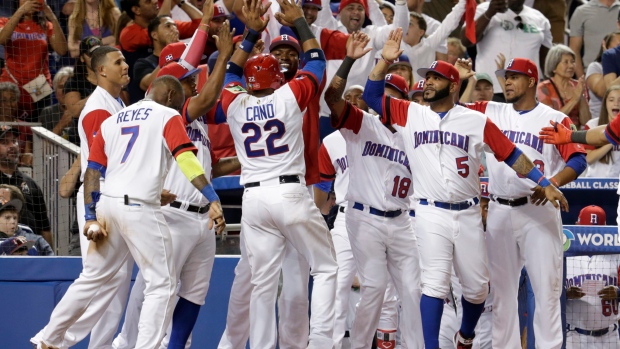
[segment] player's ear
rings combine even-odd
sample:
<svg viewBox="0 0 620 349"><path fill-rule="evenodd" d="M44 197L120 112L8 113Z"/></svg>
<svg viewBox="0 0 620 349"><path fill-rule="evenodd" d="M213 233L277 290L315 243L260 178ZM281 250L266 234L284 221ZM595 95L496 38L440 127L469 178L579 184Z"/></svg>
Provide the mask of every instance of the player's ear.
<svg viewBox="0 0 620 349"><path fill-rule="evenodd" d="M450 93L453 93L459 90L459 84L454 82L451 82L450 85Z"/></svg>

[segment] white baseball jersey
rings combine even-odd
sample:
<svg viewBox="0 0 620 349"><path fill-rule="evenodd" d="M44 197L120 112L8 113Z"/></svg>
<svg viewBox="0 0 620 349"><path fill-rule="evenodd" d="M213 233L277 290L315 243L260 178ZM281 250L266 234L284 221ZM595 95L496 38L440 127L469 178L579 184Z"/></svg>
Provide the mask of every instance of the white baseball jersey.
<svg viewBox="0 0 620 349"><path fill-rule="evenodd" d="M490 149L499 161L506 159L514 149L515 145L509 141L493 122L480 113L457 105L441 116L427 107L411 102L383 96L383 122L392 124L402 135L411 167L416 169L413 173L414 198L446 202L460 202L480 196L480 186L478 172L483 148Z"/></svg>
<svg viewBox="0 0 620 349"><path fill-rule="evenodd" d="M544 143L538 136L540 129L548 125L550 120L560 123L570 128L571 120L564 114L541 103L537 104L535 108L529 111L521 112L515 110L512 104L492 102L476 102L466 106L472 109L484 113L534 164L546 177L551 178L564 169L569 158L574 154L585 153L583 145L572 143L558 146ZM508 199L514 199L531 195L535 183L519 174L504 164L499 162L492 156L487 156L487 165L489 173L489 193Z"/></svg>
<svg viewBox="0 0 620 349"><path fill-rule="evenodd" d="M607 177L616 178L620 176L620 146L616 145L612 145L611 154L611 158L608 163L604 163L599 160L594 163L588 165L588 167L584 174L584 177L601 177L605 178ZM590 120L586 123L585 130L591 129L599 126L599 117ZM584 147L587 149L593 150L597 147L585 145Z"/></svg>
<svg viewBox="0 0 620 349"><path fill-rule="evenodd" d="M150 100L142 100L120 111L103 122L93 144L89 159L106 167L105 175L107 184L101 193L108 197L123 198L126 194L131 199L139 200L148 203L159 203L164 180L168 171L172 155L176 156L188 150L196 152L196 148L189 139L185 131L181 117L177 111ZM135 178L136 173L144 174L139 178Z"/></svg>
<svg viewBox="0 0 620 349"><path fill-rule="evenodd" d="M566 321L570 326L588 330L596 330L606 328L620 320L617 300L610 301L601 299L596 293L602 288L609 285L618 286L618 282L620 261L620 255L600 255L571 257L567 258L566 281L566 287L577 286L587 295L579 299L567 300L566 307Z"/></svg>
<svg viewBox="0 0 620 349"><path fill-rule="evenodd" d="M102 122L112 115L118 112L125 107L125 106L120 98L115 98L108 93L104 88L97 87L90 96L84 106L80 114L78 122L78 132L80 139L80 149L82 162L81 163L81 170L80 181L83 182L85 173L87 166L87 160L89 157L89 150L92 145L93 139L99 129Z"/></svg>
<svg viewBox="0 0 620 349"><path fill-rule="evenodd" d="M334 132L324 138L319 151L319 169L322 181L334 181L334 190L336 197L336 204L342 206L346 207L347 203L345 198L349 184L349 164L346 150L346 140L340 132Z"/></svg>
<svg viewBox="0 0 620 349"><path fill-rule="evenodd" d="M182 118L186 133L189 138L197 149L196 156L205 171L205 176L210 180L212 172L212 165L214 162L214 156L211 150L211 144L208 135L207 117L203 115L192 122L188 122L187 113L187 109L190 99L186 100L182 113L185 117ZM204 206L209 203L202 193L195 188L186 178L178 166L171 166L168 174L164 183L164 188L177 195L177 199L193 205Z"/></svg>
<svg viewBox="0 0 620 349"><path fill-rule="evenodd" d="M235 144L236 152L241 165L240 184L263 181L275 178L282 175L305 175L304 144L302 133L303 113L316 94L318 84L315 77L309 73L305 72L276 90L273 94L263 97L256 97L248 94L239 82L232 82L223 89L221 100L223 109L227 117Z"/></svg>
<svg viewBox="0 0 620 349"><path fill-rule="evenodd" d="M393 133L381 123L378 117L363 111L346 102L346 107L340 119L340 123L334 126L339 129L347 143L346 151L351 169L346 197L346 201L362 203L381 210L389 211L409 208L410 195L413 191L409 162L401 135Z"/></svg>

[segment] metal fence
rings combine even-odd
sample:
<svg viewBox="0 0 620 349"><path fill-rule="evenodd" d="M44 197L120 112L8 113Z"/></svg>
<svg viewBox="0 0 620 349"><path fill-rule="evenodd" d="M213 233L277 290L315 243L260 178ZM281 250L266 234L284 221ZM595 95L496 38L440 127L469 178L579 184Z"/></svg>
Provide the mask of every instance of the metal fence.
<svg viewBox="0 0 620 349"><path fill-rule="evenodd" d="M59 196L59 184L62 177L70 168L80 152L80 148L61 137L42 127L32 127L33 137L33 178L41 188L47 208L50 221L56 255L69 255L69 249L71 238L71 230L75 217L74 199L64 199Z"/></svg>

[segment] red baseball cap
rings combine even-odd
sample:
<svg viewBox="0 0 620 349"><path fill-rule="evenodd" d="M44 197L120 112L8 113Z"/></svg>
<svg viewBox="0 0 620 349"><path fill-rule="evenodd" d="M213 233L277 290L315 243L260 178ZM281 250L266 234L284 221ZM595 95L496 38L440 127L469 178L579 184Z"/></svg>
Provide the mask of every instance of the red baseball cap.
<svg viewBox="0 0 620 349"><path fill-rule="evenodd" d="M159 66L162 67L171 62L178 62L181 57L187 46L186 42L178 42L174 43L171 43L165 46L162 50L159 57Z"/></svg>
<svg viewBox="0 0 620 349"><path fill-rule="evenodd" d="M606 214L604 210L600 207L595 205L591 205L583 208L580 212L579 217L577 223L579 225L606 225Z"/></svg>
<svg viewBox="0 0 620 349"><path fill-rule="evenodd" d="M270 45L270 51L273 51L276 47L284 45L287 45L292 47L296 49L298 53L301 53L301 48L297 39L292 36L287 34L283 34L273 39Z"/></svg>
<svg viewBox="0 0 620 349"><path fill-rule="evenodd" d="M233 44L236 44L243 41L243 35L237 35L233 37Z"/></svg>
<svg viewBox="0 0 620 349"><path fill-rule="evenodd" d="M405 97L405 98L408 96L409 90L408 84L404 78L398 75L394 74L387 74L385 77L385 84L389 85L393 87L402 93Z"/></svg>
<svg viewBox="0 0 620 349"><path fill-rule="evenodd" d="M229 19L232 18L232 17L225 7L221 5L214 4L214 7L213 18L225 17Z"/></svg>
<svg viewBox="0 0 620 349"><path fill-rule="evenodd" d="M305 6L312 6L317 7L320 11L322 8L321 0L303 0L302 3L302 7Z"/></svg>
<svg viewBox="0 0 620 349"><path fill-rule="evenodd" d="M417 93L423 93L425 83L425 79L422 79L417 82L416 82L411 90L412 94L413 95Z"/></svg>
<svg viewBox="0 0 620 349"><path fill-rule="evenodd" d="M513 72L523 74L529 77L533 78L537 81L539 80L538 71L536 64L532 61L528 59L524 58L514 58L509 61L508 65L505 69L497 70L495 73L497 76L504 77L506 72Z"/></svg>
<svg viewBox="0 0 620 349"><path fill-rule="evenodd" d="M179 80L182 80L186 78L199 73L203 69L199 68L194 68L190 69L176 62L172 62L161 68L156 77L164 76L165 75L169 75L173 76Z"/></svg>
<svg viewBox="0 0 620 349"><path fill-rule="evenodd" d="M423 77L426 77L427 72L434 72L444 77L452 82L456 83L460 83L459 73L457 69L451 64L447 62L443 61L434 61L429 68L420 68L417 70L417 74Z"/></svg>
<svg viewBox="0 0 620 349"><path fill-rule="evenodd" d="M342 0L340 3L338 10L339 14L341 12L343 8L344 8L350 4L356 3L361 4L365 11L365 16L368 17L369 15L368 6L366 0Z"/></svg>

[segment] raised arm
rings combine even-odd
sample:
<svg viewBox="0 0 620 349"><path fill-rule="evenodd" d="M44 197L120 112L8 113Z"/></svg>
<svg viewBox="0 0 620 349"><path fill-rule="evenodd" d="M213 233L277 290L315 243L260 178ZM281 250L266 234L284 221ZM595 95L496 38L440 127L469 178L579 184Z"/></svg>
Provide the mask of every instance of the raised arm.
<svg viewBox="0 0 620 349"><path fill-rule="evenodd" d="M402 54L403 50L399 49L403 34L402 28L398 28L390 32L388 39L383 47L381 55L382 57L375 66L371 72L363 93L363 98L367 105L381 115L382 115L382 109L384 86L384 81L389 65Z"/></svg>
<svg viewBox="0 0 620 349"><path fill-rule="evenodd" d="M345 59L332 79L325 93L325 100L331 112L330 118L331 118L333 124L340 124L340 118L346 106L346 104L342 96L344 92L348 76L351 68L356 59L360 58L372 50L371 48L365 48L370 38L365 34L360 32L356 32L351 35L349 42L347 44L347 53Z"/></svg>
<svg viewBox="0 0 620 349"><path fill-rule="evenodd" d="M405 0L397 0L395 4L394 22L390 25L379 26L374 28L373 38L371 38L371 44L373 48L377 50L381 49L386 42L390 37L390 32L395 29L399 28L403 29L403 35L405 35L409 27L409 14Z"/></svg>
<svg viewBox="0 0 620 349"><path fill-rule="evenodd" d="M224 80L226 69L226 64L232 52L233 48L232 39L234 35L234 28L231 33L228 19L222 26L218 36L214 36L219 54L213 70L198 95L191 98L187 109L189 119L194 120L203 115L215 105L220 96Z"/></svg>
<svg viewBox="0 0 620 349"><path fill-rule="evenodd" d="M584 131L574 131L559 123L550 121L551 126L543 127L540 132L540 137L545 143L552 144L563 144L574 143L587 144L599 147L610 143L616 145L620 142L617 135L614 131L620 123L611 121L613 122L608 125L603 125Z"/></svg>
<svg viewBox="0 0 620 349"><path fill-rule="evenodd" d="M47 20L51 21L53 28L53 32L50 38L49 37L49 42L53 50L61 56L64 56L67 52L68 48L67 44L67 40L65 36L61 26L59 22L51 8L45 2L43 5L43 12Z"/></svg>
<svg viewBox="0 0 620 349"><path fill-rule="evenodd" d="M203 15L203 14L200 9L197 8L193 5L192 5L190 1L181 1L176 5L180 7L192 20L196 19L200 19ZM212 4L211 7L213 7Z"/></svg>
<svg viewBox="0 0 620 349"><path fill-rule="evenodd" d="M232 64L242 69L250 55L255 44L260 38L260 32L262 32L269 22L269 17L263 19L262 17L267 11L271 4L269 1L264 7L259 0L245 0L242 10L243 15L245 19L245 24L247 31L243 41L239 47L234 53L230 59L230 64L227 70L230 74Z"/></svg>
<svg viewBox="0 0 620 349"><path fill-rule="evenodd" d="M459 0L459 2L454 6L449 14L445 18L441 23L437 30L424 40L428 44L428 49L436 51L439 46L444 42L445 42L450 35L458 26L463 15L465 11L466 0Z"/></svg>
<svg viewBox="0 0 620 349"><path fill-rule="evenodd" d="M488 7L485 11L479 4L476 13L478 17L475 22L476 26L476 41L479 42L484 38L484 33L486 29L491 21L494 15L499 12L505 12L507 8L507 2L504 0L490 0ZM466 37L465 32L465 28L463 28L461 32L461 41L465 47L470 47L475 45Z"/></svg>

